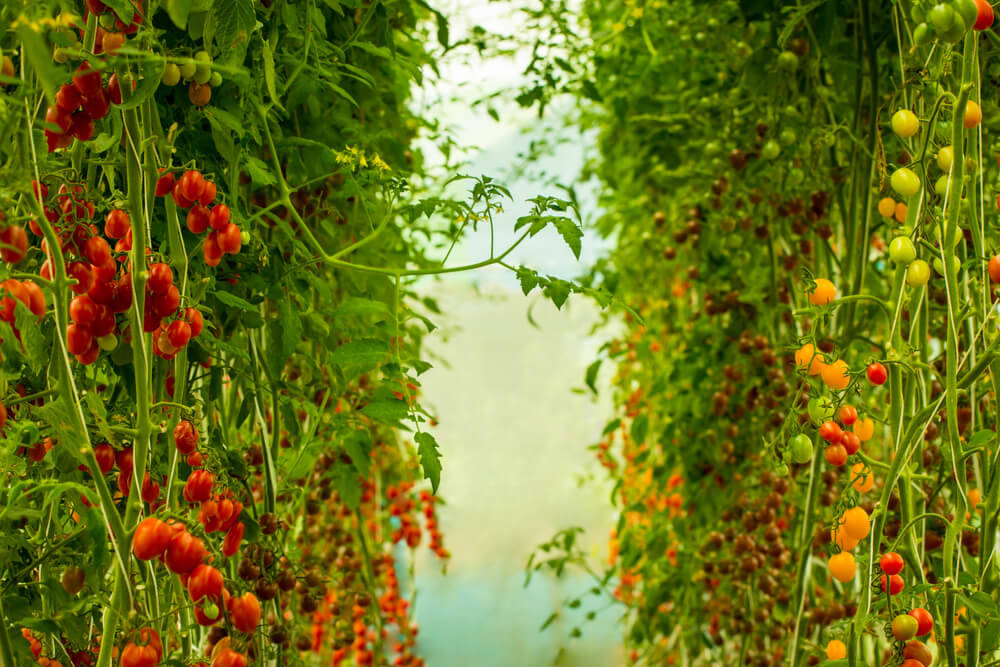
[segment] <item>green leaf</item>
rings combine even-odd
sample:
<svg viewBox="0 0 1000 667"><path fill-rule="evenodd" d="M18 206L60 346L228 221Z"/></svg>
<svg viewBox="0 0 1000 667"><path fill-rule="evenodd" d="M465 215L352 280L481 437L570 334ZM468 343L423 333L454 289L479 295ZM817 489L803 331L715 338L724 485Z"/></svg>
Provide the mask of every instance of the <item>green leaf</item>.
<svg viewBox="0 0 1000 667"><path fill-rule="evenodd" d="M387 360L390 350L388 344L384 341L376 339L363 339L343 344L333 352L332 359L334 363L344 366L354 366L373 367Z"/></svg>
<svg viewBox="0 0 1000 667"><path fill-rule="evenodd" d="M416 435L414 439L418 446L418 453L425 478L431 481L433 493L436 493L440 480L440 475L442 468L440 463L441 457L436 441L432 435L426 432L421 432Z"/></svg>
<svg viewBox="0 0 1000 667"><path fill-rule="evenodd" d="M583 229L569 218L557 218L554 223L555 227L569 247L577 259L579 259L582 248Z"/></svg>
<svg viewBox="0 0 1000 667"><path fill-rule="evenodd" d="M390 424L394 424L401 420L406 418L409 412L408 406L404 401L398 400L383 400L371 402L359 411L362 414L375 420Z"/></svg>
<svg viewBox="0 0 1000 667"><path fill-rule="evenodd" d="M176 26L182 30L186 28L188 17L191 11L192 5L192 0L167 0L166 9L169 16Z"/></svg>
<svg viewBox="0 0 1000 667"><path fill-rule="evenodd" d="M125 23L131 23L135 10L132 0L105 0L104 4L114 12L118 19Z"/></svg>
<svg viewBox="0 0 1000 667"><path fill-rule="evenodd" d="M606 435L613 432L618 429L621 425L621 418L616 418L608 423L602 431L602 435Z"/></svg>
<svg viewBox="0 0 1000 667"><path fill-rule="evenodd" d="M637 444L642 444L645 440L648 430L648 419L645 414L641 414L634 419L631 428L631 439Z"/></svg>
<svg viewBox="0 0 1000 667"><path fill-rule="evenodd" d="M37 375L49 360L49 351L45 338L41 333L36 316L18 301L15 311L15 323L21 334L21 342L25 352L25 357L33 373Z"/></svg>
<svg viewBox="0 0 1000 667"><path fill-rule="evenodd" d="M390 313L388 306L383 302L357 297L350 297L335 309L333 313L333 317L342 317L366 315L383 315L388 316Z"/></svg>
<svg viewBox="0 0 1000 667"><path fill-rule="evenodd" d="M358 474L352 467L341 464L338 464L334 469L333 473L334 485L338 492L342 501L353 510L359 509L362 492Z"/></svg>
<svg viewBox="0 0 1000 667"><path fill-rule="evenodd" d="M523 294L526 295L530 293L538 284L538 277L537 273L525 267L520 267L517 271L517 276L519 280Z"/></svg>
<svg viewBox="0 0 1000 667"><path fill-rule="evenodd" d="M597 377L602 362L599 358L598 360L590 364L586 370L585 377L585 382L594 394L598 393L595 385Z"/></svg>
<svg viewBox="0 0 1000 667"><path fill-rule="evenodd" d="M559 612L557 611L549 615L547 619L543 623L538 630L544 630L550 626L559 616Z"/></svg>
<svg viewBox="0 0 1000 667"><path fill-rule="evenodd" d="M368 478L370 471L370 461L371 439L369 435L362 431L355 431L345 439L344 447L346 452L350 457L354 465L363 478Z"/></svg>
<svg viewBox="0 0 1000 667"><path fill-rule="evenodd" d="M292 355L298 345L302 330L302 323L297 310L293 301L287 298L279 301L279 321L282 327L281 344L282 354L286 359Z"/></svg>
<svg viewBox="0 0 1000 667"><path fill-rule="evenodd" d="M243 165L249 174L254 186L266 186L275 184L277 181L275 177L270 171L268 165L255 156L243 155Z"/></svg>
<svg viewBox="0 0 1000 667"><path fill-rule="evenodd" d="M544 294L560 309L565 303L571 291L571 284L567 281L556 279L552 279L544 289Z"/></svg>
<svg viewBox="0 0 1000 667"><path fill-rule="evenodd" d="M212 293L222 304L243 310L257 312L257 307L245 300L229 292L223 291L216 291Z"/></svg>
<svg viewBox="0 0 1000 667"><path fill-rule="evenodd" d="M284 111L277 91L276 82L276 76L273 51L269 42L265 39L263 42L262 56L264 67L264 80L267 91L275 105Z"/></svg>
<svg viewBox="0 0 1000 667"><path fill-rule="evenodd" d="M978 615L985 617L995 617L997 613L997 605L990 595L982 591L979 591L970 596L959 595L958 597L964 601L968 607Z"/></svg>
<svg viewBox="0 0 1000 667"><path fill-rule="evenodd" d="M232 49L238 41L245 41L248 37L249 32L254 28L256 21L253 0L225 0L214 2L215 36L215 42L221 49L226 50Z"/></svg>
<svg viewBox="0 0 1000 667"><path fill-rule="evenodd" d="M310 473L313 469L320 453L326 448L326 443L322 440L317 439L308 441L300 446L296 456L284 455L279 459L280 464L279 467L284 469L285 476L289 479L298 479Z"/></svg>
<svg viewBox="0 0 1000 667"><path fill-rule="evenodd" d="M37 32L25 21L20 23L17 29L17 34L22 46L23 54L28 60L34 72L42 83L47 99L52 103L56 91L66 77L60 69L53 64L52 55L42 35Z"/></svg>
<svg viewBox="0 0 1000 667"><path fill-rule="evenodd" d="M973 449L984 445L992 440L995 436L995 433L991 430L986 429L976 432L969 440L964 447L967 449Z"/></svg>

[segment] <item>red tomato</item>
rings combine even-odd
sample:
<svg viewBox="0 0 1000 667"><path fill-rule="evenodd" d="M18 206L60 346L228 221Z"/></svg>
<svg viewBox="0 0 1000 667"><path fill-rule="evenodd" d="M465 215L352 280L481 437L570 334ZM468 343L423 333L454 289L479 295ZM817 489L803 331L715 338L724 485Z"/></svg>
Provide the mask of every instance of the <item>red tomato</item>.
<svg viewBox="0 0 1000 667"><path fill-rule="evenodd" d="M202 561L206 555L206 550L201 540L187 532L183 531L175 534L171 540L166 552L165 563L168 569L177 574L186 574L195 569Z"/></svg>
<svg viewBox="0 0 1000 667"><path fill-rule="evenodd" d="M216 185L213 182L205 181L205 186L201 195L198 200L201 205L206 206L211 205L215 198L217 193Z"/></svg>
<svg viewBox="0 0 1000 667"><path fill-rule="evenodd" d="M95 95L99 92L103 92L101 86L101 73L93 69L87 61L84 61L78 68L72 78L73 84L80 94L85 97Z"/></svg>
<svg viewBox="0 0 1000 667"><path fill-rule="evenodd" d="M875 362L867 367L867 377L870 382L875 385L881 385L885 383L887 379L887 372L884 366L880 362Z"/></svg>
<svg viewBox="0 0 1000 667"><path fill-rule="evenodd" d="M224 204L219 204L211 209L210 224L213 229L217 231L223 230L230 222L231 213L229 207Z"/></svg>
<svg viewBox="0 0 1000 667"><path fill-rule="evenodd" d="M211 667L247 667L247 658L241 654L231 649L227 648L218 652L213 658L211 663Z"/></svg>
<svg viewBox="0 0 1000 667"><path fill-rule="evenodd" d="M190 307L185 310L184 317L190 325L192 338L198 337L203 329L203 318L201 313L196 308Z"/></svg>
<svg viewBox="0 0 1000 667"><path fill-rule="evenodd" d="M180 304L180 295L178 286L171 284L165 294L160 294L154 295L152 302L152 306L155 313L161 318L173 315L177 310Z"/></svg>
<svg viewBox="0 0 1000 667"><path fill-rule="evenodd" d="M905 582L899 575L892 575L889 577L890 587L890 594L893 596L900 594L904 588ZM880 587L884 592L886 588L886 575L882 575L880 578Z"/></svg>
<svg viewBox="0 0 1000 667"><path fill-rule="evenodd" d="M94 454L101 472L105 474L109 473L112 469L114 465L115 454L113 448L107 443L103 443L94 447Z"/></svg>
<svg viewBox="0 0 1000 667"><path fill-rule="evenodd" d="M849 426L856 422L858 415L856 409L852 406L844 404L840 407L837 414L838 419L844 426Z"/></svg>
<svg viewBox="0 0 1000 667"><path fill-rule="evenodd" d="M160 176L157 181L155 191L155 196L160 197L164 197L172 192L174 188L176 180L175 174L172 172L167 172Z"/></svg>
<svg viewBox="0 0 1000 667"><path fill-rule="evenodd" d="M172 270L168 264L160 262L151 265L149 271L149 276L147 280L147 288L149 292L155 295L159 295L166 294L173 284L174 278Z"/></svg>
<svg viewBox="0 0 1000 667"><path fill-rule="evenodd" d="M847 452L843 445L839 444L833 444L826 447L824 455L829 464L840 467L846 463L848 456Z"/></svg>
<svg viewBox="0 0 1000 667"><path fill-rule="evenodd" d="M67 265L67 273L68 277L77 280L76 284L70 285L70 289L77 294L81 294L89 292L93 288L95 283L93 271L90 264L86 262L72 262Z"/></svg>
<svg viewBox="0 0 1000 667"><path fill-rule="evenodd" d="M67 328L67 349L71 355L83 355L90 349L94 341L93 337L89 331L76 323L70 323Z"/></svg>
<svg viewBox="0 0 1000 667"><path fill-rule="evenodd" d="M89 260L92 265L99 266L104 266L112 262L112 258L111 249L107 242L104 238L95 235L87 240L83 249L84 256Z"/></svg>
<svg viewBox="0 0 1000 667"><path fill-rule="evenodd" d="M203 526L206 533L210 533L220 529L221 520L217 504L214 500L207 500L202 503L199 510L198 519Z"/></svg>
<svg viewBox="0 0 1000 667"><path fill-rule="evenodd" d="M150 517L139 523L133 537L133 550L136 557L140 560L150 560L159 556L167 549L174 535L172 529L160 519L154 517Z"/></svg>
<svg viewBox="0 0 1000 667"><path fill-rule="evenodd" d="M185 484L183 491L183 497L189 502L200 502L208 500L211 496L214 482L214 475L208 471L202 470L195 470L189 476Z"/></svg>
<svg viewBox="0 0 1000 667"><path fill-rule="evenodd" d="M191 337L191 327L185 320L176 320L171 323L167 329L167 335L171 344L176 348L183 348L189 341Z"/></svg>
<svg viewBox="0 0 1000 667"><path fill-rule="evenodd" d="M198 442L198 432L191 422L186 420L182 420L175 426L174 433L175 444L178 451L184 454L190 454L196 449Z"/></svg>
<svg viewBox="0 0 1000 667"><path fill-rule="evenodd" d="M26 255L28 243L27 233L23 227L16 225L10 225L0 231L0 258L9 263L13 264L21 261Z"/></svg>
<svg viewBox="0 0 1000 667"><path fill-rule="evenodd" d="M201 173L196 170L188 170L181 178L178 184L184 197L193 202L197 201L201 197L205 187L205 182Z"/></svg>
<svg viewBox="0 0 1000 667"><path fill-rule="evenodd" d="M55 100L58 107L63 110L71 113L79 109L82 102L82 97L77 89L71 84L63 84L57 93Z"/></svg>
<svg viewBox="0 0 1000 667"><path fill-rule="evenodd" d="M237 254L241 250L242 242L242 238L240 230L236 224L230 223L223 230L218 231L217 242L221 251L226 254Z"/></svg>
<svg viewBox="0 0 1000 667"><path fill-rule="evenodd" d="M130 219L126 211L119 209L112 209L105 218L105 233L109 238L116 239L124 238L130 230Z"/></svg>
<svg viewBox="0 0 1000 667"><path fill-rule="evenodd" d="M973 27L976 31L982 31L987 29L994 23L994 10L990 3L986 0L976 0L977 10L977 17Z"/></svg>
<svg viewBox="0 0 1000 667"><path fill-rule="evenodd" d="M846 430L841 437L840 443L845 449L848 455L853 455L859 450L861 442L857 435L854 433Z"/></svg>
<svg viewBox="0 0 1000 667"><path fill-rule="evenodd" d="M897 552L888 552L880 558L880 567L883 572L889 575L895 575L902 571L904 564L903 558Z"/></svg>
<svg viewBox="0 0 1000 667"><path fill-rule="evenodd" d="M186 586L193 602L198 602L205 598L217 601L221 599L224 582L222 573L217 569L209 565L199 564L191 573Z"/></svg>
<svg viewBox="0 0 1000 667"><path fill-rule="evenodd" d="M217 266L220 262L224 253L218 243L217 236L218 232L213 231L206 239L203 245L203 255L206 264L211 267Z"/></svg>
<svg viewBox="0 0 1000 667"><path fill-rule="evenodd" d="M222 552L226 557L231 557L238 552L245 532L245 526L243 522L236 522L229 529L223 541L222 548Z"/></svg>
<svg viewBox="0 0 1000 667"><path fill-rule="evenodd" d="M140 644L144 644L154 649L158 661L162 659L163 650L162 643L160 636L154 628L141 628L138 633Z"/></svg>
<svg viewBox="0 0 1000 667"><path fill-rule="evenodd" d="M836 443L840 441L843 435L843 432L839 425L832 421L826 421L821 425L819 433L821 438L830 443Z"/></svg>
<svg viewBox="0 0 1000 667"><path fill-rule="evenodd" d="M917 636L923 636L929 634L933 628L933 616L925 609L918 607L909 612L909 615L917 620L918 622Z"/></svg>
<svg viewBox="0 0 1000 667"><path fill-rule="evenodd" d="M122 651L119 662L120 667L156 667L159 662L154 649L150 645L140 646L130 642L125 647Z"/></svg>
<svg viewBox="0 0 1000 667"><path fill-rule="evenodd" d="M187 216L186 221L187 226L190 231L195 234L201 234L207 229L210 223L211 215L209 209L205 206L200 204L192 207Z"/></svg>
<svg viewBox="0 0 1000 667"><path fill-rule="evenodd" d="M252 592L248 592L241 596L231 599L228 606L230 615L229 620L240 631L247 634L252 634L261 622L261 606L256 596Z"/></svg>
<svg viewBox="0 0 1000 667"><path fill-rule="evenodd" d="M70 318L82 327L89 328L93 323L97 316L97 305L89 296L84 294L75 297L71 300L69 308Z"/></svg>

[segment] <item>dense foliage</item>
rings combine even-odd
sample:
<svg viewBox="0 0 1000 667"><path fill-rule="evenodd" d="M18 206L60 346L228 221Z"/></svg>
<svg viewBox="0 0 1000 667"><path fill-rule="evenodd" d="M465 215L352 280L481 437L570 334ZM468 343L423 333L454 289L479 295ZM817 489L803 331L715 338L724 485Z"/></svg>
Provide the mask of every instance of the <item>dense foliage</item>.
<svg viewBox="0 0 1000 667"><path fill-rule="evenodd" d="M472 230L493 231L509 193L489 178L470 179L467 202L436 197L412 140L433 122L414 116L406 103L449 40L447 19L419 0L165 0L7 0L0 4L0 220L0 289L0 469L4 480L0 516L0 665L168 665L421 664L411 606L414 592L406 557L421 544L449 558L435 515L442 454L429 430L433 418L420 406L421 344L438 306L412 289L416 277L502 264L561 305L571 290L598 292L505 263L513 247L552 224L578 256L582 233L565 200L539 196L531 214L516 220L517 242L465 267L446 262L452 246Z"/></svg>
<svg viewBox="0 0 1000 667"><path fill-rule="evenodd" d="M614 484L613 502L620 512L607 569L595 572L594 595L612 587L623 616L631 661L639 664L864 665L994 665L1000 649L996 540L999 491L995 298L1000 266L997 254L997 43L991 5L980 0L945 2L637 2L586 2L581 26L573 26L560 2L550 2L536 15L550 45L554 34L564 45L532 65L537 77L521 101L540 105L565 92L578 96L584 124L600 130L598 154L589 169L604 185L602 232L618 240L615 249L591 277L637 311L625 335L609 342L585 378L594 390L600 363L616 364L613 391L619 412L592 449ZM571 528L537 551L528 569L561 572L574 564L591 568Z"/></svg>

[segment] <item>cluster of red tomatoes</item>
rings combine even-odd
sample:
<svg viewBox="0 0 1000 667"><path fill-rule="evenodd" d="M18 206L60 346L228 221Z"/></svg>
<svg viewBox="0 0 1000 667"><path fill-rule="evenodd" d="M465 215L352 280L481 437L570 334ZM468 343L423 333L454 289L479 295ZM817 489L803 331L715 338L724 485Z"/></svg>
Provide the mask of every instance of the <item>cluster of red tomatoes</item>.
<svg viewBox="0 0 1000 667"><path fill-rule="evenodd" d="M72 78L72 83L62 85L55 98L55 103L47 108L45 120L46 124L45 135L49 153L70 146L74 140L87 141L93 137L95 129L94 122L108 116L111 103L120 105L122 101L121 89L117 74L112 74L105 85L101 72L94 69L88 62L84 62L78 68Z"/></svg>
<svg viewBox="0 0 1000 667"><path fill-rule="evenodd" d="M63 663L59 660L50 658L44 655L44 646L29 628L22 628L21 633L24 639L28 641L29 648L37 664L43 667L63 667ZM66 648L73 667L88 667L96 663L96 657L99 649L96 645L89 649L74 650Z"/></svg>
<svg viewBox="0 0 1000 667"><path fill-rule="evenodd" d="M205 179L201 173L195 170L188 170L178 179L172 171L161 174L156 186L156 196L164 197L170 194L178 208L189 209L186 220L187 229L196 235L211 229L203 245L203 254L206 264L213 267L219 264L224 254L238 254L242 246L242 233L238 226L231 221L231 212L226 204L217 204L211 207L216 195L216 187L214 183Z"/></svg>

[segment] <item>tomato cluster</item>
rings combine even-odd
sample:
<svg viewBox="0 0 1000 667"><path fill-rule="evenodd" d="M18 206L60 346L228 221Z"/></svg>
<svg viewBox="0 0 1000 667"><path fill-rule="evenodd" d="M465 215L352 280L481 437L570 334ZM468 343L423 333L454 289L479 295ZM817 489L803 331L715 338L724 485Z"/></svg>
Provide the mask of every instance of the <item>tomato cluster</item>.
<svg viewBox="0 0 1000 667"><path fill-rule="evenodd" d="M206 264L213 267L218 265L225 254L238 254L242 246L242 237L240 229L237 224L231 221L231 213L228 206L220 203L212 206L216 196L216 187L214 183L205 179L201 173L195 170L188 170L178 179L173 172L162 173L156 185L156 195L160 197L171 195L176 205L182 209L189 209L186 220L186 227L194 234L201 234L211 228L203 244L203 254Z"/></svg>

